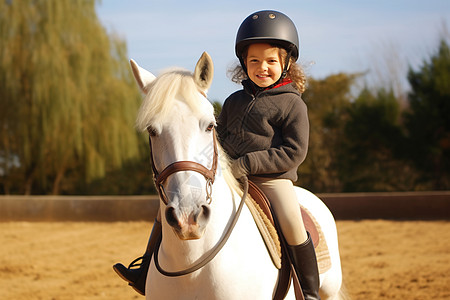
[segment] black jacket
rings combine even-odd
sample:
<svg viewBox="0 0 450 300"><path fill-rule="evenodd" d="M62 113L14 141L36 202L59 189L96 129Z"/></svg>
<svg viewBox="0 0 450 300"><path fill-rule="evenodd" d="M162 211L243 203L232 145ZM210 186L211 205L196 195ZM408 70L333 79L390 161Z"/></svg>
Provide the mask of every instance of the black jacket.
<svg viewBox="0 0 450 300"><path fill-rule="evenodd" d="M249 170L249 175L264 177L291 179L294 183L297 179L297 168L305 159L307 152L309 136L309 123L306 105L302 99L300 94L294 87L292 83L271 89L257 92L253 92L252 84L248 80L243 82L244 89L231 94L225 101L217 123L217 131L222 146L231 158L236 159L243 156L245 163Z"/></svg>

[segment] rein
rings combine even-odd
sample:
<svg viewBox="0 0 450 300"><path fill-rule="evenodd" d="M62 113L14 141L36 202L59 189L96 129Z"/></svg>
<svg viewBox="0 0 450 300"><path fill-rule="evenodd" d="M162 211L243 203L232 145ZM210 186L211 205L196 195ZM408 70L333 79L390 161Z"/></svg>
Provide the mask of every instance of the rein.
<svg viewBox="0 0 450 300"><path fill-rule="evenodd" d="M177 277L189 274L194 272L200 269L209 263L220 251L226 243L232 232L238 220L247 196L248 192L248 180L246 176L242 177L244 185L244 192L241 201L237 210L230 225L225 234L216 247L212 249L211 253L209 254L203 259L197 263L190 267L184 270L171 272L165 270L160 266L158 257L161 240L161 238L155 248L154 253L154 259L155 265L158 271L162 274L169 277Z"/></svg>
<svg viewBox="0 0 450 300"><path fill-rule="evenodd" d="M176 172L187 171L194 171L203 175L206 180L206 200L209 205L212 200L212 186L214 182L218 164L218 154L216 137L213 129L213 145L214 147L213 162L211 169L209 169L198 163L191 161L178 161L167 166L160 174L155 166L151 138L149 136L149 143L151 154L151 163L153 171L153 178L160 197L164 204L168 206L168 198L164 188L164 184L168 177ZM243 194L238 208L228 229L220 241L205 258L192 266L184 270L173 272L166 271L160 266L158 257L161 239L159 241L154 250L154 260L157 270L162 274L169 277L176 277L186 275L194 272L205 266L207 264L216 256L226 243L234 228L238 220L248 193L248 180L246 176L242 177L244 188Z"/></svg>

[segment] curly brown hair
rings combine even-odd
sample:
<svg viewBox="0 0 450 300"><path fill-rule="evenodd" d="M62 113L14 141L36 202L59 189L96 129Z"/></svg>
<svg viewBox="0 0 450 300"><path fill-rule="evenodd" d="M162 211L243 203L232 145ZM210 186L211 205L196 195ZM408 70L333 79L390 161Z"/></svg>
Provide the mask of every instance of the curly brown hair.
<svg viewBox="0 0 450 300"><path fill-rule="evenodd" d="M306 89L306 76L304 70L291 56L286 78L287 76L294 84L295 88L302 94ZM228 70L228 75L233 82L240 84L244 80L248 79L248 77L242 66L238 63L237 65ZM286 65L284 64L285 60L287 56L287 51L283 48L282 48L277 45L270 45L278 48L282 66ZM245 62L248 51L248 46L243 52L243 58Z"/></svg>

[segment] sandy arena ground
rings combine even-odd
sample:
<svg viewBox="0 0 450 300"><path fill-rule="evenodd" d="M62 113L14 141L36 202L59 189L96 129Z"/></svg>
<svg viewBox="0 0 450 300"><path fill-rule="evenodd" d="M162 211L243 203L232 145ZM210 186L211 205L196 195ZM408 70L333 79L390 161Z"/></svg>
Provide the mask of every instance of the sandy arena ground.
<svg viewBox="0 0 450 300"><path fill-rule="evenodd" d="M127 263L141 254L146 244L151 223L140 222L94 223L40 223L13 222L0 224L0 299L17 300L28 299L62 300L71 299L145 299L130 288L114 273L111 267L116 262ZM450 222L380 221L337 221L345 282L352 299L376 300L383 299L450 299Z"/></svg>

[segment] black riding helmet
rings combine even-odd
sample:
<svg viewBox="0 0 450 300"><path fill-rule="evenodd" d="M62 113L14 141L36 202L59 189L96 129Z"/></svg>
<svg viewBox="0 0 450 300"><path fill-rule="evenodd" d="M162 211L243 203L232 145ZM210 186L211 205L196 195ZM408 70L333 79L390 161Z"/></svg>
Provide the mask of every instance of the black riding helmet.
<svg viewBox="0 0 450 300"><path fill-rule="evenodd" d="M285 49L288 54L282 76L281 76L280 80L286 76L287 69L290 57L293 57L296 62L299 56L299 40L297 30L294 24L290 18L281 12L270 10L266 10L256 12L250 15L243 21L238 30L236 38L235 47L236 55L240 61L241 65L246 73L248 72L244 63L243 53L247 46L254 43L266 43L279 46Z"/></svg>

